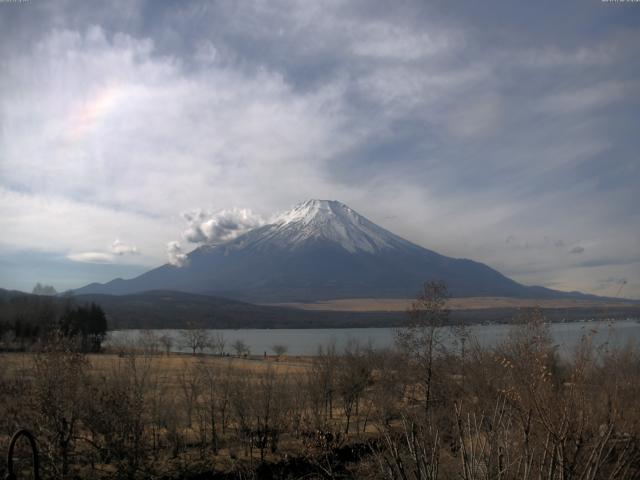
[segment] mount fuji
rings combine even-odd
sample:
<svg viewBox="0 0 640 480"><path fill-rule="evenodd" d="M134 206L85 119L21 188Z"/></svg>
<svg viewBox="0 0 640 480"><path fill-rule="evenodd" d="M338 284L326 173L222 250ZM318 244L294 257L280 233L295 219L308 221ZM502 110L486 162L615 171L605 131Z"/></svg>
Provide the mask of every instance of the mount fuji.
<svg viewBox="0 0 640 480"><path fill-rule="evenodd" d="M536 298L555 298L577 296L582 294L560 292L541 287L530 287L519 284L486 265L467 259L449 258L412 243L375 224L340 202L324 200L308 200L278 217L273 223L256 228L226 243L214 246L201 246L188 254L188 263L182 267L166 264L130 280L116 279L104 284L93 283L77 290L75 294L129 294L153 290L173 290L226 297L257 302L300 302L346 298L413 298L426 280L443 280L452 294L459 297L488 296Z"/></svg>

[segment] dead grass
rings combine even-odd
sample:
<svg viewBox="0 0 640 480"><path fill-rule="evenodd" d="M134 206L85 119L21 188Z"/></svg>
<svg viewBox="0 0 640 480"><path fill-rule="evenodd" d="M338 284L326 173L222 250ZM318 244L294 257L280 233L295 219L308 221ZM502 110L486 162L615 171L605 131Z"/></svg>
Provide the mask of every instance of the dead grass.
<svg viewBox="0 0 640 480"><path fill-rule="evenodd" d="M311 365L312 358L295 356L283 358L279 360L273 357L244 359L235 357L220 357L208 355L199 355L195 356L178 354L165 355L138 356L138 362L146 358L150 360L150 364L154 371L160 373L170 383L175 384L186 369L200 365L211 368L232 366L235 370L260 375L270 369L277 374L286 375L302 374L308 371ZM12 377L18 375L26 375L32 368L35 354L27 352L12 352L10 353L0 353L0 364L5 375ZM105 353L107 354L90 354L86 356L92 368L90 370L97 375L112 371L114 366L124 361L125 357L115 354Z"/></svg>
<svg viewBox="0 0 640 480"><path fill-rule="evenodd" d="M236 374L248 373L252 378L259 378L270 371L278 375L292 377L310 372L313 366L313 357L305 356L284 356L279 359L275 356L242 358L232 356L228 357L221 357L213 355L192 355L172 353L168 356L164 354L149 355L135 354L136 364L142 368L146 363L151 369L150 374L162 377L164 385L178 389L185 372L196 372L198 367L203 367L207 369L224 369L231 367ZM0 352L1 373L7 378L13 378L18 377L27 378L33 374L36 354L29 352ZM104 377L113 372L119 371L118 366L122 366L127 360L129 356L113 353L104 353L100 354L87 354L85 358L89 364L88 372L97 377ZM339 410L336 406L333 416L340 417Z"/></svg>
<svg viewBox="0 0 640 480"><path fill-rule="evenodd" d="M454 298L449 300L447 305L450 310L458 310L504 308L602 308L623 307L633 305L630 301L606 301L579 299L529 299L498 297L466 297L464 298ZM353 299L342 299L328 300L306 303L295 302L287 303L267 304L269 305L291 307L305 310L330 311L377 312L393 312L406 311L411 305L413 299L359 298Z"/></svg>

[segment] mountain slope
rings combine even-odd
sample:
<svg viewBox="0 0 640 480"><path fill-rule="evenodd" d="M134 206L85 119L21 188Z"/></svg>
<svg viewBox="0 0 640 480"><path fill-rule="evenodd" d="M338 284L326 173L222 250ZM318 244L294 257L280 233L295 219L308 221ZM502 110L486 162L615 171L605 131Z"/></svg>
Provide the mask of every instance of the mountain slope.
<svg viewBox="0 0 640 480"><path fill-rule="evenodd" d="M213 294L238 299L267 302L298 301L359 297L411 298L426 280L443 280L454 296L558 297L575 295L539 287L526 287L508 278L486 265L466 259L456 259L443 256L407 241L373 223L340 202L321 200L311 200L297 206L268 225L257 228L225 244L214 246L202 246L190 253L188 265L180 268L167 264L130 280L117 279L105 284L92 284L77 290L77 294L100 293L121 295L152 290L175 290L203 294Z"/></svg>

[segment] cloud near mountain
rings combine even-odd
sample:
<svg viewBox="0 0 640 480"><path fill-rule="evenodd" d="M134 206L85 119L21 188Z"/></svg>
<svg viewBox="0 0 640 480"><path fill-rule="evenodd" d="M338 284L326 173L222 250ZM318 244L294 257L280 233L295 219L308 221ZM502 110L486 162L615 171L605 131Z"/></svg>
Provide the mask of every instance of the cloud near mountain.
<svg viewBox="0 0 640 480"><path fill-rule="evenodd" d="M187 254L183 251L181 246L179 242L175 241L172 241L167 243L167 252L169 264L178 267L183 267L189 265L189 260Z"/></svg>
<svg viewBox="0 0 640 480"><path fill-rule="evenodd" d="M188 229L182 234L186 241L193 243L214 245L229 241L243 234L252 229L260 226L265 223L263 218L248 209L234 207L228 210L223 210L216 212L211 212L204 210L198 210L191 212L184 213L182 216L189 225Z"/></svg>
<svg viewBox="0 0 640 480"><path fill-rule="evenodd" d="M530 287L517 283L488 266L471 260L446 257L408 241L377 225L340 202L324 200L309 200L276 217L273 222L253 228L236 237L235 232L259 223L237 211L229 217L218 216L214 228L233 238L217 245L204 244L187 254L176 240L168 244L169 264L159 267L130 280L118 279L105 284L92 284L80 289L76 293L128 294L153 290L175 290L192 293L209 294L260 302L307 301L340 298L412 298L426 280L443 280L454 296L492 296L548 298L576 295L538 287ZM194 238L206 240L204 224L208 221L203 214L189 218L203 235ZM239 226L238 213L244 223Z"/></svg>

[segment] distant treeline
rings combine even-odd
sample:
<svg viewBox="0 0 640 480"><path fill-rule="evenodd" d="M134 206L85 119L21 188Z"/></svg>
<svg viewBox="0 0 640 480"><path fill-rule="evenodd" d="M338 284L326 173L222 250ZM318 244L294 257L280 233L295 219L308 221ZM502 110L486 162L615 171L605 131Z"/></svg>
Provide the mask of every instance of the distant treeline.
<svg viewBox="0 0 640 480"><path fill-rule="evenodd" d="M79 305L99 305L107 317L110 329L182 329L191 324L202 328L219 329L254 328L342 328L401 327L406 323L407 313L402 311L357 312L341 311L316 311L274 306L258 305L225 298L172 291L151 291L128 295L106 295L98 294L73 296L72 309ZM43 324L48 325L60 318L70 299L66 297L38 296L0 290L0 323L13 325L20 317L14 307L24 300L30 321L20 323L19 328L28 330L25 337L38 337L42 332L30 330ZM595 319L615 319L640 318L640 304L630 303L626 306L555 308L540 309L548 321L555 322ZM511 323L520 312L519 308L483 308L485 309L452 310L448 320L449 325L493 323Z"/></svg>
<svg viewBox="0 0 640 480"><path fill-rule="evenodd" d="M406 323L407 315L405 311L354 312L344 311L317 311L251 304L225 298L172 291L151 291L123 296L94 294L77 296L78 301L96 303L102 306L109 318L110 329L181 329L190 324L213 329L258 328L342 328L401 327ZM547 308L541 310L547 320L552 322L573 321L593 319L615 319L640 318L640 304L631 304L627 306L578 307L570 308ZM450 325L493 323L511 323L521 310L517 308L483 308L485 309L452 310L448 321Z"/></svg>
<svg viewBox="0 0 640 480"><path fill-rule="evenodd" d="M46 341L53 335L74 340L82 351L99 351L108 328L106 315L100 306L92 302L84 304L80 304L71 297L58 297L24 294L0 295L0 347L7 349L25 349L32 345Z"/></svg>

